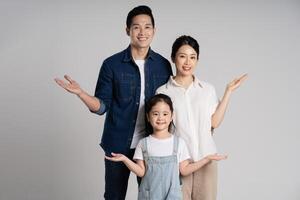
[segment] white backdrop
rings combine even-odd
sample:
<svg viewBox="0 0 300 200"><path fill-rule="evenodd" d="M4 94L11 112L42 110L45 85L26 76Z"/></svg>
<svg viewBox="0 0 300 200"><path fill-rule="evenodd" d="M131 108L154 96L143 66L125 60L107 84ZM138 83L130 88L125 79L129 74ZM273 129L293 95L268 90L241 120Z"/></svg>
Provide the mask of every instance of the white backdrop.
<svg viewBox="0 0 300 200"><path fill-rule="evenodd" d="M152 8L156 22L157 30L152 48L169 59L173 41L182 34L188 34L197 39L200 44L200 61L197 71L197 77L214 84L221 99L226 83L231 79L245 72L249 74L249 78L241 88L233 94L223 125L215 131L215 139L220 152L229 154L229 159L219 163L219 200L300 200L299 152L300 138L297 125L299 109L299 92L300 14L300 1L239 1L235 0L219 1L110 1L82 0L68 1L0 0L0 92L0 200L83 200L103 199L104 185L104 167L102 150L98 145L101 137L104 117L91 114L78 98L67 93L56 85L53 79L68 74L80 83L84 89L93 95L101 62L107 57L127 47L129 40L125 32L125 22L128 11L137 5L146 4ZM136 200L137 188L135 177L131 175L127 199Z"/></svg>

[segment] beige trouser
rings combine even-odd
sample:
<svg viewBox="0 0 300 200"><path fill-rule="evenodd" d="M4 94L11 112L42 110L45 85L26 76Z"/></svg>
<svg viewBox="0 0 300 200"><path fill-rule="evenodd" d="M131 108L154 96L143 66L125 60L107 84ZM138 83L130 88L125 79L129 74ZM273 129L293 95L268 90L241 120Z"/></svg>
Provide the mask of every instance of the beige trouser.
<svg viewBox="0 0 300 200"><path fill-rule="evenodd" d="M216 200L217 188L217 162L213 161L204 166L197 171L188 176L182 177L182 185L183 199L186 200Z"/></svg>

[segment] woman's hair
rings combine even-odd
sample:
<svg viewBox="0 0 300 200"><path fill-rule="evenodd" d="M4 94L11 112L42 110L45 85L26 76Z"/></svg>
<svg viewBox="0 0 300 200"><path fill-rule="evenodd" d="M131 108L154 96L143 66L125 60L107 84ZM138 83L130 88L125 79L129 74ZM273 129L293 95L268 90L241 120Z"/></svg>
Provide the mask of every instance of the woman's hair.
<svg viewBox="0 0 300 200"><path fill-rule="evenodd" d="M151 111L153 106L160 102L166 103L169 107L171 111L171 114L173 114L173 105L172 101L170 97L164 94L157 94L151 98L147 101L145 109L146 113L146 114L148 117ZM153 128L149 121L147 119L146 126L146 136L151 135L153 132ZM169 126L168 130L169 132L173 132L174 128L175 128L173 122L174 121L172 121Z"/></svg>
<svg viewBox="0 0 300 200"><path fill-rule="evenodd" d="M197 41L198 40L196 40L190 36L183 35L181 36L175 40L172 46L171 58L173 62L175 60L176 54L179 48L184 45L188 45L190 46L196 51L197 55L197 60L199 57L199 45Z"/></svg>

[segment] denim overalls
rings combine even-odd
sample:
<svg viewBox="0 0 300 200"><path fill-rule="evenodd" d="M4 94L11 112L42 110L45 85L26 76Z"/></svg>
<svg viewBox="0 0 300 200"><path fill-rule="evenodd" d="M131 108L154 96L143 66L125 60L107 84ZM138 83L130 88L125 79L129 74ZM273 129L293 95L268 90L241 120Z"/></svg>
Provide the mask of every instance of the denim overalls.
<svg viewBox="0 0 300 200"><path fill-rule="evenodd" d="M145 175L142 180L140 187L139 186L138 200L182 200L182 194L180 184L179 169L179 165L177 161L178 143L179 140L177 136L174 135L173 150L172 155L160 157L156 156L148 156L147 141L148 138L144 138L142 143L142 147L143 155L146 167L146 171Z"/></svg>

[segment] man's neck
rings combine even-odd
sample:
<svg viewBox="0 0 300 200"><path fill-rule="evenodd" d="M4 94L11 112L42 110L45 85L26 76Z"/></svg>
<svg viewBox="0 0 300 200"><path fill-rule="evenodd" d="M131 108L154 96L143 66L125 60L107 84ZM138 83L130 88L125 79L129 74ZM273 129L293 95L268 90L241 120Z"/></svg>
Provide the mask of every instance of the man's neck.
<svg viewBox="0 0 300 200"><path fill-rule="evenodd" d="M131 46L131 53L134 60L145 60L148 53L149 47L145 48L138 48Z"/></svg>

